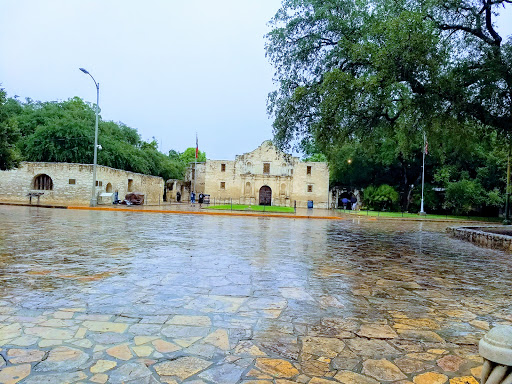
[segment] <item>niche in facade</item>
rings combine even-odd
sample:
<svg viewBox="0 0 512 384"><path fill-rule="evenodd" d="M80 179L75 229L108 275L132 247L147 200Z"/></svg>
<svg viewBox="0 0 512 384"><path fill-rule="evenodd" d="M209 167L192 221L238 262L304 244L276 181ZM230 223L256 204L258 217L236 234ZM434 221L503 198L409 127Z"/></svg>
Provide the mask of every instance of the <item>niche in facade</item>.
<svg viewBox="0 0 512 384"><path fill-rule="evenodd" d="M33 181L33 189L36 190L53 190L53 182L50 176L49 176L45 174L41 174L37 176L36 176Z"/></svg>
<svg viewBox="0 0 512 384"><path fill-rule="evenodd" d="M108 183L106 187L106 192L108 193L112 193L112 184L110 183Z"/></svg>
<svg viewBox="0 0 512 384"><path fill-rule="evenodd" d="M128 179L128 192L133 192L133 179Z"/></svg>

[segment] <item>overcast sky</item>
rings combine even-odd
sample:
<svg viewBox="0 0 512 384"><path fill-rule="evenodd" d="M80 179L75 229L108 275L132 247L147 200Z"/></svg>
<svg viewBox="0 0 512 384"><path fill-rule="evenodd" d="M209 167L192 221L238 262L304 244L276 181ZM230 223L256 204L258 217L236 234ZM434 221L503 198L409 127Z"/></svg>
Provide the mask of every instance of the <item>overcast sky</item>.
<svg viewBox="0 0 512 384"><path fill-rule="evenodd" d="M265 57L264 36L269 30L267 23L279 8L281 0L198 0L180 1L174 0L146 1L124 0L0 0L0 82L10 97L17 95L43 101L64 100L76 96L95 103L96 92L92 80L77 69L85 67L100 84L100 106L103 119L119 121L137 129L144 140L157 139L163 152L173 149L180 151L195 146L195 133L199 135L199 147L212 159L233 159L235 155L253 150L265 140L272 138L271 122L266 113L267 93L276 88L272 82L273 68ZM501 15L499 31L505 36L512 35L512 6Z"/></svg>

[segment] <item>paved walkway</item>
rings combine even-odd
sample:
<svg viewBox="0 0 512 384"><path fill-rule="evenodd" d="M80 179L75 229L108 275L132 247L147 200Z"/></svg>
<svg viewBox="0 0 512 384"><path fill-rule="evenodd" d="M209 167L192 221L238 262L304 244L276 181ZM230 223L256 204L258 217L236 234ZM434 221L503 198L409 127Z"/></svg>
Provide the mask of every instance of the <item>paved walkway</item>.
<svg viewBox="0 0 512 384"><path fill-rule="evenodd" d="M77 383L310 384L359 383L476 384L483 363L477 352L477 342L492 325L512 323L509 293L512 261L505 253L480 248L445 236L443 223L284 220L174 215L153 216L122 212L103 212L0 207L0 383L44 384Z"/></svg>

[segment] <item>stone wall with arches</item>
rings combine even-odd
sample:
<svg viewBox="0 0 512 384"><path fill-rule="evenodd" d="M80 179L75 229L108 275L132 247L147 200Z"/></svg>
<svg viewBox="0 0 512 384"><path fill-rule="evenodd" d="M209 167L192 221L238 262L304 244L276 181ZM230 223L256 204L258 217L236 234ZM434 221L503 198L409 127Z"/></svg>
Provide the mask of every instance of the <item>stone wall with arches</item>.
<svg viewBox="0 0 512 384"><path fill-rule="evenodd" d="M88 164L29 162L22 162L18 168L10 171L0 171L0 201L9 202L18 202L27 203L29 200L28 193L43 193L40 197L40 204L59 205L88 205L92 195L92 165ZM155 205L161 203L164 187L163 178L135 173L103 166L97 166L97 180L95 192L98 196L103 193L113 193L118 192L119 199L123 199L130 188L135 192L140 192L145 194L145 205Z"/></svg>

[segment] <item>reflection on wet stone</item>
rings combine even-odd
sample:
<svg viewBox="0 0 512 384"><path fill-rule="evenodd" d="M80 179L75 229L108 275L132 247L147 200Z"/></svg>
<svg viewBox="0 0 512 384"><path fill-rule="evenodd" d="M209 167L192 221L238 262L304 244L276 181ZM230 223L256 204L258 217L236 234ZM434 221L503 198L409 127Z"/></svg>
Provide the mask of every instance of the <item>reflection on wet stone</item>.
<svg viewBox="0 0 512 384"><path fill-rule="evenodd" d="M131 213L72 211L2 206L0 210L0 382L33 384L68 382L93 383L280 384L301 383L305 384L448 383L472 383L479 378L483 360L478 356L477 342L481 335L498 323L512 324L508 293L512 260L502 252L479 248L447 237L443 231L447 223L322 221L157 215ZM138 227L128 235L112 235L112 228L127 228ZM487 266L500 264L502 273L497 274Z"/></svg>

